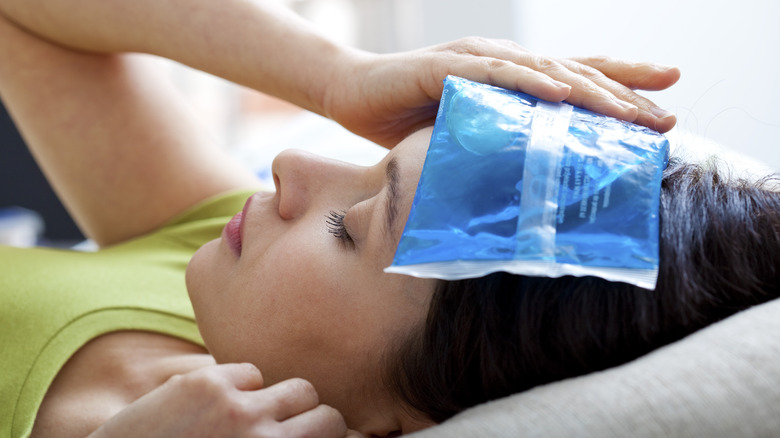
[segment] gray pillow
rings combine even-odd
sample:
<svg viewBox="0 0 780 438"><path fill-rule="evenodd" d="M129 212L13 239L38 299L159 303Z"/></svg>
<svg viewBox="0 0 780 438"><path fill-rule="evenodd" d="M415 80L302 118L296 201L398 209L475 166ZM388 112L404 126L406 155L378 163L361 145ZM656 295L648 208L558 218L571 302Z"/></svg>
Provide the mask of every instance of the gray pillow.
<svg viewBox="0 0 780 438"><path fill-rule="evenodd" d="M416 438L481 437L753 437L780 436L780 300L775 300L737 314L625 365L601 372L550 384L470 409L437 426L412 435Z"/></svg>

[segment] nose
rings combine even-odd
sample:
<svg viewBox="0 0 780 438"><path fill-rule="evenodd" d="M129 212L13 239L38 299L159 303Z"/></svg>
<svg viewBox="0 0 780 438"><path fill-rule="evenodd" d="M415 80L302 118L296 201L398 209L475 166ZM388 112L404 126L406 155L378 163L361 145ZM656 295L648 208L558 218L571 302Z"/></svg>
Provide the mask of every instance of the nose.
<svg viewBox="0 0 780 438"><path fill-rule="evenodd" d="M365 168L351 164L327 158L300 150L284 150L274 160L272 164L273 176L279 202L279 214L284 220L294 219L302 215L314 206L318 206L331 209L346 208L350 205L340 205L349 202L358 194L354 191L362 186L361 181Z"/></svg>

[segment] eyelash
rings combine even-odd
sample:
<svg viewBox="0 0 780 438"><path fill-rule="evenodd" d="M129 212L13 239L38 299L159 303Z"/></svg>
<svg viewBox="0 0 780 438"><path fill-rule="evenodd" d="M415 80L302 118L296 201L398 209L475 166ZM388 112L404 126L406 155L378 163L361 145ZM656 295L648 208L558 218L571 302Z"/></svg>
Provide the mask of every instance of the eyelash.
<svg viewBox="0 0 780 438"><path fill-rule="evenodd" d="M353 244L353 239L349 234L344 224L344 219L347 211L336 212L331 210L326 217L326 225L329 233L341 241L346 244Z"/></svg>

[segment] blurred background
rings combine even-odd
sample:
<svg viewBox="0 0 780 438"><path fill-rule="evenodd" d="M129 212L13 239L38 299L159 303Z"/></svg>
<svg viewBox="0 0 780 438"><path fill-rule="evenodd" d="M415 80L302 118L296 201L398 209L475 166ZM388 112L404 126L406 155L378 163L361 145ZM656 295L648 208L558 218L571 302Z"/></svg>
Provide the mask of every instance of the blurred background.
<svg viewBox="0 0 780 438"><path fill-rule="evenodd" d="M773 0L697 0L693 1L657 0L652 2L596 0L486 0L455 2L447 0L281 0L337 41L379 53L414 49L472 35L514 40L532 51L555 56L603 55L675 65L681 68L682 78L673 89L645 94L678 116L678 126L669 136L674 144L709 151L724 145L732 149L732 155L751 159L771 170L780 171L780 25L780 2ZM365 146L367 142L344 132L339 126L285 103L167 61L162 67L168 70L202 118L231 152L250 164L263 176L270 178L267 169L274 155L285 147L298 147L368 165L382 157L383 150ZM45 241L70 243L81 238L37 172L6 115L0 110L0 208L19 205L41 213L46 225Z"/></svg>

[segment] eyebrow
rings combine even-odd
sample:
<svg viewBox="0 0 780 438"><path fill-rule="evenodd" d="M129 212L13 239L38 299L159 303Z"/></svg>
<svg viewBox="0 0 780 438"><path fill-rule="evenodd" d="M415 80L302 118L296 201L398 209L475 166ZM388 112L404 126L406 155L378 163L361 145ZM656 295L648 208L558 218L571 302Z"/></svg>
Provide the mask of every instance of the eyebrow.
<svg viewBox="0 0 780 438"><path fill-rule="evenodd" d="M395 228L398 215L400 200L400 174L396 158L394 156L387 164L385 171L388 189L387 193L386 208L386 236L392 240L393 234L392 232Z"/></svg>

